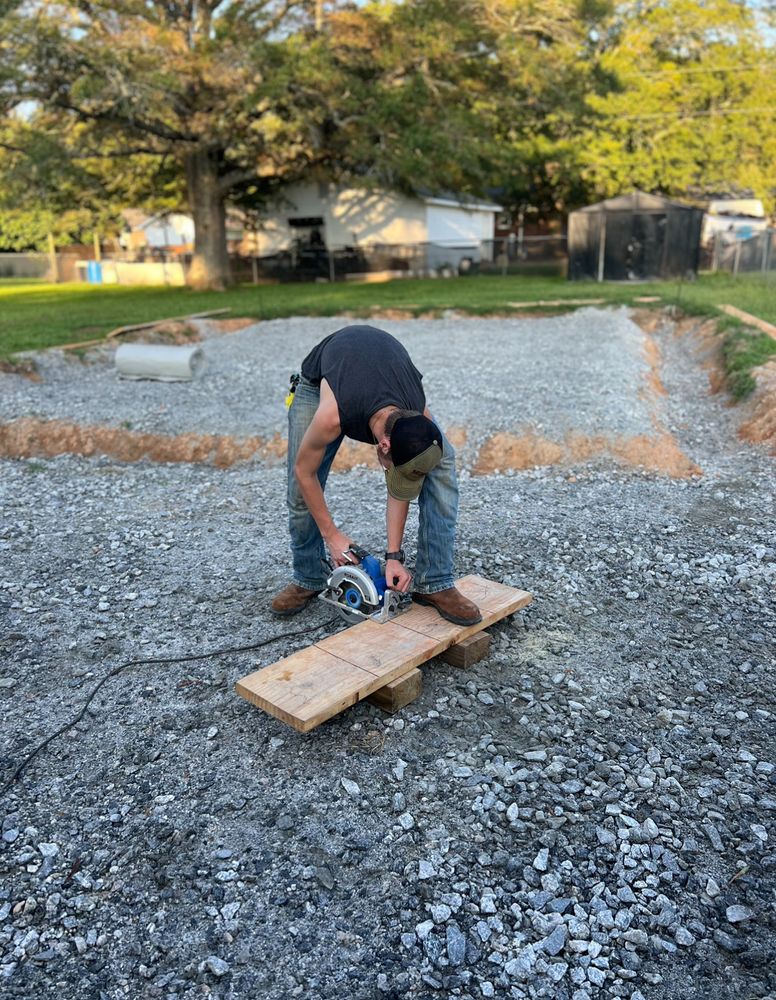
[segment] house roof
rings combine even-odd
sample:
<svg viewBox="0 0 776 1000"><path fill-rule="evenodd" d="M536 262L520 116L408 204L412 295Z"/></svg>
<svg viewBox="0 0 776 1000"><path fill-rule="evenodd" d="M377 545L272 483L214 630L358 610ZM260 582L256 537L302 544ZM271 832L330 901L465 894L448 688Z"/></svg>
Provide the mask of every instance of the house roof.
<svg viewBox="0 0 776 1000"><path fill-rule="evenodd" d="M476 199L471 196L449 192L442 192L437 195L426 192L419 192L418 197L426 204L463 209L469 211L478 211L499 212L503 210L503 206L494 203Z"/></svg>
<svg viewBox="0 0 776 1000"><path fill-rule="evenodd" d="M660 195L656 195L637 190L629 194L625 194L608 199L593 205L587 206L579 211L586 213L591 213L603 211L640 211L644 212L664 210L668 207L673 207L683 209L693 209L692 205L676 201Z"/></svg>
<svg viewBox="0 0 776 1000"><path fill-rule="evenodd" d="M708 215L723 216L746 216L754 218L765 218L765 213L762 201L754 198L727 198L723 199L714 199L710 201L707 209Z"/></svg>

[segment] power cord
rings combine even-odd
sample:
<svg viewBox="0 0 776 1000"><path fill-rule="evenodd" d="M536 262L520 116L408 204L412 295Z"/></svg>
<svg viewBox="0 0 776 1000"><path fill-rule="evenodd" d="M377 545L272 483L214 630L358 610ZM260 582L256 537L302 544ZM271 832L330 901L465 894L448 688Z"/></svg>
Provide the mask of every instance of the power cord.
<svg viewBox="0 0 776 1000"><path fill-rule="evenodd" d="M249 645L223 648L200 654L193 654L174 657L139 659L122 663L106 674L93 688L77 714L68 722L63 725L40 743L17 765L10 778L0 790L0 796L4 796L11 788L32 761L56 739L71 729L82 719L94 697L108 681L130 667L153 664L171 664L196 661L229 654L252 651L280 640L293 638L326 628L326 625L318 624L297 631L279 634Z"/></svg>

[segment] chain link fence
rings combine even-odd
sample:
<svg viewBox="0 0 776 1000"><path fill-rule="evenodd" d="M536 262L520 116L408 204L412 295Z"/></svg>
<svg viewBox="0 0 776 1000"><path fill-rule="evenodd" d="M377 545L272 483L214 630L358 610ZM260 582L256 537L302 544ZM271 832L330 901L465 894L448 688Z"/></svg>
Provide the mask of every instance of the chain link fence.
<svg viewBox="0 0 776 1000"><path fill-rule="evenodd" d="M332 281L408 277L447 277L478 274L509 274L540 270L556 274L566 274L566 236L518 237L514 236L474 243L371 244L360 246L325 247L297 246L268 257L246 257L234 254L230 257L234 278L239 281L277 280L282 281Z"/></svg>
<svg viewBox="0 0 776 1000"><path fill-rule="evenodd" d="M776 273L776 229L768 228L746 239L737 239L731 234L724 232L715 234L714 241L705 248L707 268L713 272L724 271L734 275L748 273Z"/></svg>

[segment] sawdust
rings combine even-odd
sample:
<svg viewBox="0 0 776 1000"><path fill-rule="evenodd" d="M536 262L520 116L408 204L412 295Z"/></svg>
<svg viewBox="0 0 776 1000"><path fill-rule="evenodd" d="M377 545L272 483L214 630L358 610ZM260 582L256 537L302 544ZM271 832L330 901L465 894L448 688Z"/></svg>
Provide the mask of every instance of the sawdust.
<svg viewBox="0 0 776 1000"><path fill-rule="evenodd" d="M664 431L655 434L626 437L589 436L576 432L569 433L562 441L553 441L530 430L522 434L497 433L481 447L472 472L477 475L487 475L498 471L519 470L544 466L566 465L599 457L608 457L623 465L641 468L678 479L702 474L702 470L684 454L673 437Z"/></svg>
<svg viewBox="0 0 776 1000"><path fill-rule="evenodd" d="M754 369L752 373L757 383L755 392L745 405L749 416L739 429L740 436L748 442L765 444L772 455L776 456L776 361L771 361Z"/></svg>
<svg viewBox="0 0 776 1000"><path fill-rule="evenodd" d="M632 309L630 313L631 318L646 334L654 334L662 325L666 319L663 312L658 310L641 308L643 309Z"/></svg>

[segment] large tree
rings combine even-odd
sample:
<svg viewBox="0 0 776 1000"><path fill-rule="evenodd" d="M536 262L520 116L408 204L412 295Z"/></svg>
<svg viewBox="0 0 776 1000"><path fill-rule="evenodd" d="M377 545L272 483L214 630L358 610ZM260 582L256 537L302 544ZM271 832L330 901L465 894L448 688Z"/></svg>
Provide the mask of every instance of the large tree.
<svg viewBox="0 0 776 1000"><path fill-rule="evenodd" d="M598 195L611 195L635 187L680 196L695 195L700 201L714 194L750 192L765 199L772 210L776 205L776 52L767 42L752 6L736 0L710 0L702 4L688 0L658 0L649 4L620 5L597 41L596 68L602 86L587 99L595 118L579 145L584 176Z"/></svg>
<svg viewBox="0 0 776 1000"><path fill-rule="evenodd" d="M177 176L195 222L196 240L190 281L201 286L222 287L230 280L225 235L226 202L257 206L284 183L306 176L357 176L361 183L386 183L408 188L423 183L469 189L485 174L483 127L477 112L478 80L490 70L475 36L468 0L418 0L410 5L378 4L331 11L323 22L306 0L85 0L69 6L50 0L32 0L9 19L6 36L21 78L16 100L32 101L46 118L49 136L61 143L66 156L88 162L116 190L139 189L138 164L143 166L148 198L154 193L152 163L160 165L166 183Z"/></svg>
<svg viewBox="0 0 776 1000"><path fill-rule="evenodd" d="M568 206L583 199L584 186L580 171L580 135L593 115L586 98L598 88L592 56L595 37L612 14L612 0L486 0L481 18L494 41L504 86L490 95L489 112L497 139L496 171L493 178L501 201L513 215L527 208L535 209L541 219L563 216Z"/></svg>

